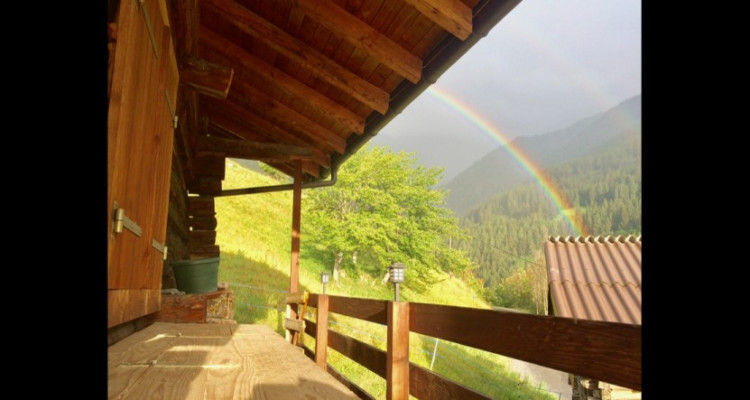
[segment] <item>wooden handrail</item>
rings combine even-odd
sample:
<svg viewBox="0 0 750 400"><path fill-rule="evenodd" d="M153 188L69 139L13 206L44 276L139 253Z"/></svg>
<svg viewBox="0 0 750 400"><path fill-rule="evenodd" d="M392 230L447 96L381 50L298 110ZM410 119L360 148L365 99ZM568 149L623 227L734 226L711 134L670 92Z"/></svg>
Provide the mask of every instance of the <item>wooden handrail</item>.
<svg viewBox="0 0 750 400"><path fill-rule="evenodd" d="M408 302L408 330L414 332L571 373L641 391L641 325L635 325L524 314L502 311ZM419 398L461 398L478 399L486 397L459 384L413 364L408 365L408 392ZM391 360L388 353L337 332L326 329L329 346L386 379L388 366L396 360ZM388 326L389 301L328 296L328 311ZM305 330L310 336L316 337L317 325L309 321ZM317 307L319 296L311 293L308 306Z"/></svg>
<svg viewBox="0 0 750 400"><path fill-rule="evenodd" d="M413 332L435 337L551 368L580 375L641 391L641 325L635 325L515 313L511 312L417 303L411 303L410 328Z"/></svg>

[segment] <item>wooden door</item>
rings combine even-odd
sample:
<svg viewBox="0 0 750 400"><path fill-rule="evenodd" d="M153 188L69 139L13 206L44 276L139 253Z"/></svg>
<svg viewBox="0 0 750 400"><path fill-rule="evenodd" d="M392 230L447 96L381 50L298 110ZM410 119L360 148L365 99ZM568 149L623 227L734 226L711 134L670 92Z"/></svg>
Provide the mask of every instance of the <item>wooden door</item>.
<svg viewBox="0 0 750 400"><path fill-rule="evenodd" d="M165 243L174 127L173 117L179 77L171 37L165 0L121 0L116 23L115 46L110 89L108 125L108 327L160 310L163 254L158 248ZM123 209L125 217L133 223L125 223L120 233L114 233L115 207ZM140 237L129 228L135 225L140 229Z"/></svg>

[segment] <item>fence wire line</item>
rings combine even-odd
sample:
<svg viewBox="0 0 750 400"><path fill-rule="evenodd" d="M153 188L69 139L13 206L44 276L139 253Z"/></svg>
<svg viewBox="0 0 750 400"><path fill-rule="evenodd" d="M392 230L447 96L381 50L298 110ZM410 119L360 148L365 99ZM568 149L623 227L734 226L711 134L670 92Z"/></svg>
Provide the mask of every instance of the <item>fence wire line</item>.
<svg viewBox="0 0 750 400"><path fill-rule="evenodd" d="M424 353L432 357L434 354L436 358L444 361L444 363L449 365L457 359L464 363L464 367L472 367L478 370L484 369L481 364L471 358L466 357L457 349L453 348L453 343L444 341L444 346L439 347L442 350L447 350L454 355L455 360L449 360L443 356L423 347L419 349ZM386 340L382 336L356 328L348 324L329 319L329 325L335 326L370 337L372 339L382 343ZM256 290L282 293L287 294L291 292L287 291L262 288L230 282L230 286L235 287L239 287ZM240 303L241 305L250 307L268 309L274 310L278 312L285 312L286 308L279 308L255 304L245 303ZM567 393L550 390L540 387L538 383L536 389L555 394L562 395ZM428 341L432 340L434 344L438 339L433 337L417 334ZM505 376L497 375L508 382L518 384L519 382ZM304 316L310 319L315 315L309 309ZM491 354L495 353L487 352Z"/></svg>

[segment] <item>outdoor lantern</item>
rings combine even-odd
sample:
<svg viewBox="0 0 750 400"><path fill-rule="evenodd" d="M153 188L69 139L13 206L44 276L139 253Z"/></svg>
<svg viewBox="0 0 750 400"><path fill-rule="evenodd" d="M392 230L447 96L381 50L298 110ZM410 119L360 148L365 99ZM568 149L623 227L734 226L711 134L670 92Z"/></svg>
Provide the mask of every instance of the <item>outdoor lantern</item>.
<svg viewBox="0 0 750 400"><path fill-rule="evenodd" d="M397 263L399 262L391 264L388 268L389 272L389 280L394 283L395 289L395 301L399 301L399 284L404 282L405 278L404 276L405 266L403 263Z"/></svg>
<svg viewBox="0 0 750 400"><path fill-rule="evenodd" d="M327 293L326 292L326 286L329 281L329 273L327 272L322 272L321 275L321 281L323 285L323 294Z"/></svg>

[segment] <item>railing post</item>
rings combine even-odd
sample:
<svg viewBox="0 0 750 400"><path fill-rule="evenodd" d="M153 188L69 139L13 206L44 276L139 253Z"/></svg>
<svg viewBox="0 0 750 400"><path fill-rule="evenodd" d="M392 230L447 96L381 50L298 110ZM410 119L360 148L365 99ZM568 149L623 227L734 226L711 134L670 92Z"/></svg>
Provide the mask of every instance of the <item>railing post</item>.
<svg viewBox="0 0 750 400"><path fill-rule="evenodd" d="M389 301L387 308L387 387L386 398L389 400L408 400L409 392L409 302L393 302Z"/></svg>
<svg viewBox="0 0 750 400"><path fill-rule="evenodd" d="M316 364L325 371L327 370L327 358L328 336L328 317L329 299L328 295L322 294L318 296L316 323L316 334L315 357Z"/></svg>

